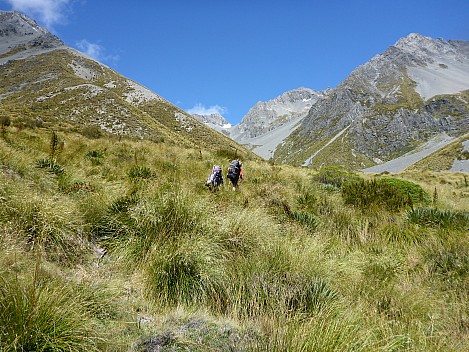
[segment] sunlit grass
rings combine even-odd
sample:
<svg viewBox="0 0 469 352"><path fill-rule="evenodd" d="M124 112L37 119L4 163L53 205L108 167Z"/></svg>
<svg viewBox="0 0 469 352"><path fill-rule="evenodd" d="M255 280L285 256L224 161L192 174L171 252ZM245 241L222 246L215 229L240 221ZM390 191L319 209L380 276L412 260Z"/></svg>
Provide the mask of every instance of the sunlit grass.
<svg viewBox="0 0 469 352"><path fill-rule="evenodd" d="M315 170L243 160L244 177L235 193L226 185L213 194L203 185L214 164L227 166L233 154L222 150L184 149L175 145L136 140L89 139L74 133L58 132L59 139L65 140L64 149L54 157L63 172L55 171L50 158L50 132L42 128L15 130L9 126L5 139L0 139L0 267L2 271L1 304L3 311L0 350L63 350L144 351L146 347L202 351L243 350L266 351L463 351L468 342L467 320L468 264L467 220L468 190L462 174L407 173L397 178L386 175L387 182L401 191L398 206L387 206L385 196L371 206L358 206L342 192L348 182L358 182L358 175L349 175L344 182L324 184ZM368 183L385 177L360 175ZM61 344L48 345L62 333ZM328 179L342 179L342 173L333 173ZM428 196L419 203L420 187ZM373 204L375 195L371 190L367 199ZM57 326L57 337L50 329L50 324ZM29 345L25 336L34 336ZM79 343L80 335L88 336Z"/></svg>

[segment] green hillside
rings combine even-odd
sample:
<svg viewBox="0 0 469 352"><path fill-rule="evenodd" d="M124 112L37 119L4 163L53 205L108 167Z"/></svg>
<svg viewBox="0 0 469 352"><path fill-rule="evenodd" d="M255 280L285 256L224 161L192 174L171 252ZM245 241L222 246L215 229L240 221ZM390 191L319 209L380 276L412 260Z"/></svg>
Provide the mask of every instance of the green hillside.
<svg viewBox="0 0 469 352"><path fill-rule="evenodd" d="M37 121L30 107L22 107L15 116L3 119L0 141L0 351L448 351L465 351L469 342L468 323L469 184L465 174L420 172L370 178L335 168L311 169L270 165L226 148L191 148L169 143L114 135L86 133L71 121L58 125L41 109L44 122ZM230 160L236 155L242 159L244 176L237 193L227 184L213 194L203 185L214 164L222 165L225 173Z"/></svg>
<svg viewBox="0 0 469 352"><path fill-rule="evenodd" d="M2 102L0 114L24 120L24 124L55 126L65 124L67 129L94 131L99 134L104 133L150 140L197 148L237 149L245 153L250 153L225 136L209 128L188 114L154 93L101 64L88 58L73 50L60 48L45 53L34 55L22 60L12 60L0 67L0 98Z"/></svg>

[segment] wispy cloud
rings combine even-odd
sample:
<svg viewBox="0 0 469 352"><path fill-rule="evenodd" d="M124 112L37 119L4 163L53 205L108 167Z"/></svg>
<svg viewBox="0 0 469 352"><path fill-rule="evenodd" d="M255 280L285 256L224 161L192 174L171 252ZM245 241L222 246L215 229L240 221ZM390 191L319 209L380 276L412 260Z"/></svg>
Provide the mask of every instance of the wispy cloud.
<svg viewBox="0 0 469 352"><path fill-rule="evenodd" d="M74 0L4 0L10 4L13 10L20 11L36 19L48 29L52 31L55 24L64 24L66 21L67 6Z"/></svg>
<svg viewBox="0 0 469 352"><path fill-rule="evenodd" d="M218 114L223 115L227 113L227 108L219 106L220 105L214 105L207 108L202 104L198 103L200 104L197 104L193 107L186 111L190 114L207 115L214 114Z"/></svg>
<svg viewBox="0 0 469 352"><path fill-rule="evenodd" d="M95 60L103 63L107 63L113 65L117 63L120 57L117 55L107 54L105 48L99 44L90 42L86 39L82 39L76 43L77 48L84 53Z"/></svg>

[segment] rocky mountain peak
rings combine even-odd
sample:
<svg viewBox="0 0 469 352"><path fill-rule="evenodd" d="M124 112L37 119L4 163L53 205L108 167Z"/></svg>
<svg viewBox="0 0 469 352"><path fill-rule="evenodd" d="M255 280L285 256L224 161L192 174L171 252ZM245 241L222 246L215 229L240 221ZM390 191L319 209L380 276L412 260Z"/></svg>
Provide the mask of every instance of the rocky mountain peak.
<svg viewBox="0 0 469 352"><path fill-rule="evenodd" d="M347 163L353 167L386 161L442 133L446 133L452 137L467 133L469 127L467 97L469 86L469 42L429 38L420 34L412 33L366 63L358 67L335 89L311 108L308 115L301 121L301 125L278 147L274 155L274 159L281 162L295 162L318 166L324 163Z"/></svg>
<svg viewBox="0 0 469 352"><path fill-rule="evenodd" d="M413 55L422 60L429 61L441 57L457 57L458 59L462 59L460 52L451 42L440 38L435 39L415 33L411 33L406 37L402 38L395 43L393 47L397 48L406 53Z"/></svg>
<svg viewBox="0 0 469 352"><path fill-rule="evenodd" d="M46 29L40 26L32 19L16 11L0 11L0 55L2 55L7 59L18 58L27 56L31 54L31 50L35 52L42 50L46 50L65 45L62 41L51 33ZM13 57L7 57L11 55Z"/></svg>
<svg viewBox="0 0 469 352"><path fill-rule="evenodd" d="M394 45L394 46L399 48L402 49L406 49L410 47L418 47L420 48L424 46L429 43L433 42L433 38L427 37L417 33L411 33L407 36L399 39Z"/></svg>
<svg viewBox="0 0 469 352"><path fill-rule="evenodd" d="M38 33L43 34L48 34L49 32L44 28L38 25L35 21L28 17L16 11L0 11L0 37L2 37L14 35L18 36L29 35L34 35Z"/></svg>

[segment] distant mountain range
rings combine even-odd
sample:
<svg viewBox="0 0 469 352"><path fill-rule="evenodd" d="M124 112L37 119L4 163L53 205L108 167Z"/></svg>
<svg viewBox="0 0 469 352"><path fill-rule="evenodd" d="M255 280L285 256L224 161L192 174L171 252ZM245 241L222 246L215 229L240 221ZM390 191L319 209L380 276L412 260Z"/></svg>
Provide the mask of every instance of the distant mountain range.
<svg viewBox="0 0 469 352"><path fill-rule="evenodd" d="M67 46L58 38L21 13L0 11L0 113L25 122L30 125L40 121L41 125L78 131L93 128L103 133L139 138L197 148L206 148L242 151L246 155L251 153L234 141L208 127L147 88L123 76L106 66Z"/></svg>
<svg viewBox="0 0 469 352"><path fill-rule="evenodd" d="M22 121L27 125L38 124L77 131L93 128L103 133L146 139L197 148L210 148L241 151L250 154L240 143L264 158L275 162L318 167L337 164L356 169L374 168L374 171L395 171L408 166L443 148L449 149L463 171L468 160L467 145L469 130L469 42L429 38L418 34L412 34L399 40L385 51L357 68L336 88L323 91L301 88L289 91L269 101L256 103L237 126L232 126L220 115L192 116L143 86L123 76L106 66L67 46L58 38L21 13L0 11L0 113ZM386 161L401 160L398 167L388 167ZM445 167L454 169L456 164L450 166L447 161Z"/></svg>
<svg viewBox="0 0 469 352"><path fill-rule="evenodd" d="M397 42L386 50L355 70L337 87L326 92L320 92L304 88L288 92L270 101L257 103L242 120L240 124L226 131L232 138L244 144L266 159L271 158L276 162L319 167L323 165L338 164L357 169L361 169L375 165L385 165L384 162L416 152L422 157L446 145L457 141L459 153L453 155L460 160L466 158L463 145L469 131L469 42L439 39L434 39L413 33ZM376 168L371 170L396 171L407 165L401 161L401 166Z"/></svg>

